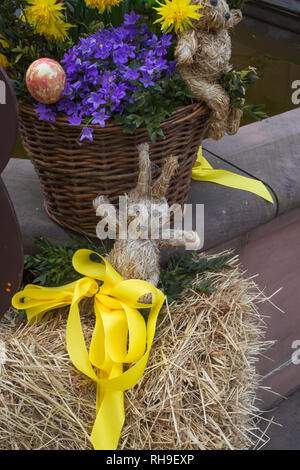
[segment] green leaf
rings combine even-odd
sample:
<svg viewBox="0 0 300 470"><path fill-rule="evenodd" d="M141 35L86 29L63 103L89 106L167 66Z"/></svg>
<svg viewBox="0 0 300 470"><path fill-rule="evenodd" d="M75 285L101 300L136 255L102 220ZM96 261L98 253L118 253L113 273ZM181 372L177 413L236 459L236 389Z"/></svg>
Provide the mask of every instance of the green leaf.
<svg viewBox="0 0 300 470"><path fill-rule="evenodd" d="M17 64L19 60L20 60L23 55L23 53L19 53L21 54L18 54L14 62L14 64Z"/></svg>
<svg viewBox="0 0 300 470"><path fill-rule="evenodd" d="M75 241L72 245L67 245L53 244L48 240L44 239L41 237L35 241L36 244L40 250L40 253L33 255L25 255L24 260L24 264L25 270L30 278L32 278L31 282L48 286L56 286L68 283L78 279L80 277L79 273L75 271L72 265L72 259L73 255L78 249L83 248L89 249L103 255L105 250L96 246L88 241L85 242L72 236Z"/></svg>
<svg viewBox="0 0 300 470"><path fill-rule="evenodd" d="M167 296L169 302L179 299L182 291L193 286L196 276L204 277L202 281L194 287L197 291L208 295L216 291L216 287L212 286L209 279L205 279L205 272L217 272L223 270L231 269L231 267L228 263L228 256L222 256L211 259L201 258L195 253L191 252L186 252L178 259L170 259L168 263L167 267L161 269L160 278L160 285Z"/></svg>

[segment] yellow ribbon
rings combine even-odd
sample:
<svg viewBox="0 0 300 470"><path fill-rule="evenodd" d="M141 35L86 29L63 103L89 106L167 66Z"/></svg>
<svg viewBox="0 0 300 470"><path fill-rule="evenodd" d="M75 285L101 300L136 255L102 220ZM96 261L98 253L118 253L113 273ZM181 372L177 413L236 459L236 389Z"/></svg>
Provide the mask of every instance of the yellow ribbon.
<svg viewBox="0 0 300 470"><path fill-rule="evenodd" d="M79 250L74 254L73 263L75 270L86 277L62 287L49 288L33 285L28 285L13 297L12 304L16 309L25 309L29 322L38 321L50 310L70 305L66 333L66 343L70 359L76 368L97 383L97 413L91 436L92 443L95 450L116 450L125 418L124 405L124 391L130 389L141 379L147 363L155 332L157 318L165 298L163 293L152 285L142 280L124 280L114 269L109 262L99 255L105 264L91 261L90 256L95 253L89 250ZM94 296L95 327L88 352L83 333L78 305L83 298ZM152 304L144 304L137 302L144 294L152 294ZM147 324L138 309L146 309L150 309ZM136 363L124 372L123 364ZM100 289L97 281L102 281Z"/></svg>
<svg viewBox="0 0 300 470"><path fill-rule="evenodd" d="M265 186L261 181L242 176L225 170L217 170L212 167L202 154L202 147L199 148L198 156L192 171L192 179L202 181L213 182L222 185L242 190L251 192L263 198L269 202L274 203L272 196Z"/></svg>

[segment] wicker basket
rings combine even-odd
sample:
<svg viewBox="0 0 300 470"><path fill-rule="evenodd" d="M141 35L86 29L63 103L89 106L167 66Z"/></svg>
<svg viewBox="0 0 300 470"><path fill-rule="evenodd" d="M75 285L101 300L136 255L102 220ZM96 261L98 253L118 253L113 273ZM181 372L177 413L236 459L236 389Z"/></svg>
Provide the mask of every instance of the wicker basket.
<svg viewBox="0 0 300 470"><path fill-rule="evenodd" d="M70 126L65 116L58 116L55 123L39 121L33 107L25 103L19 103L19 124L24 146L34 165L43 190L46 211L50 217L62 226L89 237L95 237L95 228L98 221L92 203L93 199L100 194L108 196L113 203L117 203L119 195L123 195L131 190L136 183L138 174L138 154L136 149L138 144L150 140L146 128L140 128L132 135L124 134L121 128L109 122L104 129L94 125L93 144L86 140L79 144L78 140L82 128ZM166 137L151 145L151 159L153 163L153 179L159 176L164 159L172 154L179 157L180 167L172 181L168 195L169 204L178 203L182 205L186 202L190 181L192 168L196 158L197 149L201 143L208 125L209 112L205 105L195 104L180 108L161 124Z"/></svg>

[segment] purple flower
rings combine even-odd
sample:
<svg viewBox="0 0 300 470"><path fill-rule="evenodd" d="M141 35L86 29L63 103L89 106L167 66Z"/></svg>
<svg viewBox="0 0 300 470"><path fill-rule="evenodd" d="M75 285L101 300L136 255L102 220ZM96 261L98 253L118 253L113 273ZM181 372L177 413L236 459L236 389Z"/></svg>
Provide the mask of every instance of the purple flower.
<svg viewBox="0 0 300 470"><path fill-rule="evenodd" d="M140 19L140 15L136 15L134 11L133 12L132 10L130 14L125 14L124 17L125 19L124 24L125 26L136 25L136 24L139 20Z"/></svg>
<svg viewBox="0 0 300 470"><path fill-rule="evenodd" d="M64 109L65 113L69 116L75 113L77 109L76 103L70 100L69 100L67 104Z"/></svg>
<svg viewBox="0 0 300 470"><path fill-rule="evenodd" d="M100 111L93 113L94 120L93 118L92 124L97 125L95 124L99 124L101 127L105 127L105 122L110 116L106 114L104 109L101 109Z"/></svg>
<svg viewBox="0 0 300 470"><path fill-rule="evenodd" d="M148 88L150 86L154 86L155 84L155 83L152 79L151 75L145 74L143 74L142 78L140 78L141 83L143 84L145 88Z"/></svg>
<svg viewBox="0 0 300 470"><path fill-rule="evenodd" d="M139 77L140 75L136 67L135 67L132 69L131 69L128 67L127 67L124 72L124 78L132 81L136 81Z"/></svg>
<svg viewBox="0 0 300 470"><path fill-rule="evenodd" d="M175 61L171 61L169 64L169 65L167 73L167 77L169 77L174 72L176 65L177 62Z"/></svg>
<svg viewBox="0 0 300 470"><path fill-rule="evenodd" d="M48 105L47 105L40 103L37 105L36 106L36 110L35 112L40 115L39 116L38 120L42 120L50 122L55 122L55 113L52 108Z"/></svg>
<svg viewBox="0 0 300 470"><path fill-rule="evenodd" d="M174 69L174 63L167 60L168 49L172 42L172 36L165 34L158 35L148 30L147 25L142 23L141 16L132 11L129 15L125 15L123 24L117 28L110 28L96 32L88 37L81 38L77 45L71 47L62 60L67 78L67 85L58 103L54 105L38 105L36 111L39 115L40 120L55 121L55 112L64 113L68 118L70 125L79 126L85 123L90 123L104 127L107 120L127 112L126 105L133 103L136 98L136 93L144 93L147 88L152 87L169 77ZM88 128L88 124L83 129L80 140L88 139L92 141L93 129Z"/></svg>
<svg viewBox="0 0 300 470"><path fill-rule="evenodd" d="M81 88L82 84L79 79L78 81L77 81L71 85L71 89L76 92Z"/></svg>
<svg viewBox="0 0 300 470"><path fill-rule="evenodd" d="M62 93L62 97L67 97L71 99L74 95L74 91L72 87L72 83L73 84L70 80L69 82L67 82L66 86Z"/></svg>
<svg viewBox="0 0 300 470"><path fill-rule="evenodd" d="M102 43L101 39L97 44L96 51L94 55L95 58L100 58L98 59L104 60L110 55L111 49L111 45L109 42L105 43Z"/></svg>
<svg viewBox="0 0 300 470"><path fill-rule="evenodd" d="M172 42L172 35L168 35L165 33L163 33L160 39L161 44L166 47L167 47L171 46Z"/></svg>
<svg viewBox="0 0 300 470"><path fill-rule="evenodd" d="M78 115L79 114L75 114L71 117L68 117L68 119L69 123L73 126L80 126L82 121L82 116Z"/></svg>
<svg viewBox="0 0 300 470"><path fill-rule="evenodd" d="M124 44L113 52L113 60L116 66L120 66L128 62L129 58L135 58L135 55L132 48L131 48L126 44Z"/></svg>
<svg viewBox="0 0 300 470"><path fill-rule="evenodd" d="M80 141L81 141L87 138L91 142L93 141L93 137L92 135L94 130L92 128L84 127L82 133L81 138L80 136Z"/></svg>
<svg viewBox="0 0 300 470"><path fill-rule="evenodd" d="M102 94L98 92L99 93L92 92L91 95L91 97L87 99L87 102L92 104L94 109L98 109L100 105L106 104L106 100L104 99L103 98Z"/></svg>
<svg viewBox="0 0 300 470"><path fill-rule="evenodd" d="M122 84L119 84L119 85L115 87L111 95L111 101L115 103L119 104L123 97L124 98L126 95L126 85Z"/></svg>

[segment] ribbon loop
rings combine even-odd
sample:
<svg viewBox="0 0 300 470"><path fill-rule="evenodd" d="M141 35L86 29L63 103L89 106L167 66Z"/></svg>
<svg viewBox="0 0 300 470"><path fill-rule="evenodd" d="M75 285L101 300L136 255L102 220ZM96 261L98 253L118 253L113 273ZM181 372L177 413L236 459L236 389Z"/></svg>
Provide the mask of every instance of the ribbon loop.
<svg viewBox="0 0 300 470"><path fill-rule="evenodd" d="M62 287L50 288L30 285L14 296L12 303L15 308L26 309L28 320L39 320L48 311L60 307L70 305L66 333L66 343L69 356L74 366L97 384L97 414L91 436L91 440L96 450L116 450L125 417L123 392L132 387L141 379L146 366L155 332L157 318L164 301L164 294L152 285L142 280L125 280L119 275L105 258L89 250L79 250L74 254L73 265L77 272L85 276L77 281ZM80 319L79 304L83 298L94 296L95 325L89 350L87 348ZM150 308L147 326L143 317L137 308ZM139 303L138 300L147 294L152 294L152 302L148 304ZM91 260L91 255L100 257L101 263ZM123 367L125 363L133 365L123 373ZM97 280L102 282L100 289Z"/></svg>
<svg viewBox="0 0 300 470"><path fill-rule="evenodd" d="M251 192L268 201L269 202L274 203L272 196L262 181L240 175L224 170L215 170L204 157L202 153L202 147L200 146L197 159L192 170L192 180L211 182L229 187Z"/></svg>

